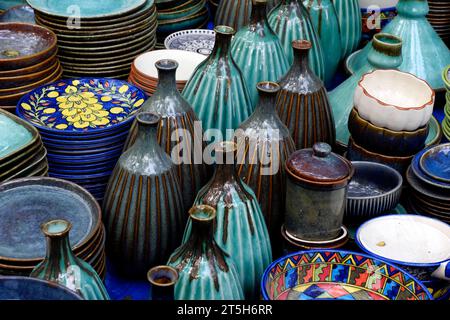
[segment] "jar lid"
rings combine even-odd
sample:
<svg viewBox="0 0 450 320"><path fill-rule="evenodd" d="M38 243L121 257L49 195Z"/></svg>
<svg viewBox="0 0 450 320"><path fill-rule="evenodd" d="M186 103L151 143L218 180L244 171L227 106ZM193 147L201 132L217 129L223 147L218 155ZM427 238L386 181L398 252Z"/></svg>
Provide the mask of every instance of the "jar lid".
<svg viewBox="0 0 450 320"><path fill-rule="evenodd" d="M319 185L334 185L346 182L352 177L354 171L351 163L346 159L332 152L332 149L330 145L326 143L316 143L312 148L299 150L293 153L286 162L286 169L289 175L296 179L301 181Z"/></svg>

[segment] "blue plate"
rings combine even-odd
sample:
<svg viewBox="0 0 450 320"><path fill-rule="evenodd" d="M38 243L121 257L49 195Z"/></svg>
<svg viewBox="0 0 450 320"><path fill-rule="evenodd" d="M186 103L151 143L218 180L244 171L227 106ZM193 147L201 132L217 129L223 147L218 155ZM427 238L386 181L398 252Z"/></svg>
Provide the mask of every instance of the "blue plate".
<svg viewBox="0 0 450 320"><path fill-rule="evenodd" d="M438 188L450 189L450 183L448 183L434 179L430 176L427 175L421 168L420 164L420 160L425 153L429 150L433 148L434 147L430 147L423 150L414 157L411 165L413 173L423 182L429 185L431 185Z"/></svg>
<svg viewBox="0 0 450 320"><path fill-rule="evenodd" d="M63 161L71 163L81 163L86 162L91 163L97 161L97 162L105 160L109 158L119 157L121 154L121 149L119 149L106 152L92 155L78 155L80 156L74 155L62 155L53 153L48 149L48 158L54 162L58 162Z"/></svg>
<svg viewBox="0 0 450 320"><path fill-rule="evenodd" d="M107 161L116 162L119 158L121 154L122 153L116 153L118 154L104 155L97 158L77 159L72 159L72 157L64 158L55 158L47 157L49 164L54 165L60 166L59 167L68 165L69 166L77 165L84 168L87 165L92 165L92 166L96 165L100 163L106 163Z"/></svg>
<svg viewBox="0 0 450 320"><path fill-rule="evenodd" d="M59 148L73 148L77 147L81 149L85 147L90 147L93 145L106 145L126 140L129 132L127 131L124 132L112 137L84 140L68 140L63 138L61 139L56 139L49 137L45 135L40 135L43 141L52 145Z"/></svg>
<svg viewBox="0 0 450 320"><path fill-rule="evenodd" d="M96 170L103 167L107 168L108 167L115 166L117 159L108 159L105 161L93 163L87 163L80 167L80 166L74 163L70 164L63 164L49 161L49 164L56 170L63 172L63 171L72 170L77 171L92 170ZM101 170L104 171L106 170Z"/></svg>
<svg viewBox="0 0 450 320"><path fill-rule="evenodd" d="M446 183L450 183L450 143L442 144L431 148L424 152L420 159L420 167L426 174L432 178Z"/></svg>
<svg viewBox="0 0 450 320"><path fill-rule="evenodd" d="M1 14L0 15L0 23L13 22L21 22L25 23L36 24L34 12L34 10L30 7L26 5L20 5L22 6L18 6L12 7L7 10Z"/></svg>
<svg viewBox="0 0 450 320"><path fill-rule="evenodd" d="M56 157L61 156L71 156L69 157L78 156L94 156L100 154L102 154L115 151L120 152L123 150L124 144L122 143L123 144L118 144L101 148L94 149L76 150L72 150L60 149L52 148L48 145L45 145L48 150L52 155Z"/></svg>
<svg viewBox="0 0 450 320"><path fill-rule="evenodd" d="M97 181L104 180L108 180L112 173L112 169L111 171L96 173L97 174L79 175L65 175L57 174L52 171L49 172L50 176L56 178L60 179L69 180L77 183L78 181L82 182Z"/></svg>
<svg viewBox="0 0 450 320"><path fill-rule="evenodd" d="M94 144L72 145L54 144L42 139L47 149L53 150L55 153L62 152L62 153L69 152L75 152L92 151L105 148L112 149L112 147L116 147L120 145L124 146L126 139L122 139L108 143L109 144Z"/></svg>
<svg viewBox="0 0 450 320"><path fill-rule="evenodd" d="M70 135L72 134L67 135L63 132L53 132L53 133L41 131L41 136L50 139L61 142L62 141L68 141L68 143L79 143L77 142L86 143L93 140L109 139L114 138L118 136L123 134L127 135L129 132L132 123L128 124L130 125L125 126L118 130L102 132L93 134L89 133L85 133L78 135Z"/></svg>

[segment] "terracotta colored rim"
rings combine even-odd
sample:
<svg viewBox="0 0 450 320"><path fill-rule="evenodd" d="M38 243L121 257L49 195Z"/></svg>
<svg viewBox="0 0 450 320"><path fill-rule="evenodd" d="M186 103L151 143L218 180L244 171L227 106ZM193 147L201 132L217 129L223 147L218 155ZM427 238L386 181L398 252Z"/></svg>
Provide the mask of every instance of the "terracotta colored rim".
<svg viewBox="0 0 450 320"><path fill-rule="evenodd" d="M2 77L13 77L27 75L31 73L39 72L39 70L44 70L40 68L43 66L50 65L51 61L57 59L57 51L55 51L50 57L38 63L31 66L17 69L9 70L5 70L0 72Z"/></svg>
<svg viewBox="0 0 450 320"><path fill-rule="evenodd" d="M58 60L59 59L55 59L54 63L53 63L45 69L36 72L23 75L12 76L8 76L4 77L1 73L0 81L8 81L21 80L25 78L38 78L43 74L47 73L53 70L57 70L59 68L60 64ZM50 75L54 73L54 71L53 71ZM21 88L19 87L15 87L19 89Z"/></svg>
<svg viewBox="0 0 450 320"><path fill-rule="evenodd" d="M374 70L371 72L364 74L360 80L359 79L358 85L366 96L376 101L381 105L388 107L393 107L400 111L416 110L420 110L433 103L435 99L435 92L429 84L424 80L419 78L411 73L399 71L394 69L385 69L381 70ZM369 93L364 87L362 83L366 78L376 72L393 72L408 75L413 77L423 83L428 87L431 92L431 99L427 102L419 107L415 107L403 108L399 106L391 104L388 104L376 98Z"/></svg>

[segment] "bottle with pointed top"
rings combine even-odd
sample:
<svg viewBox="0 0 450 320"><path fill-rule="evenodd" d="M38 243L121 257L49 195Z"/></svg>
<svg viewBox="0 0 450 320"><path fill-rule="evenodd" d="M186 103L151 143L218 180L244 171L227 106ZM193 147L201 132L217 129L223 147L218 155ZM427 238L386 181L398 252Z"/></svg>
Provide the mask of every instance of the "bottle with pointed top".
<svg viewBox="0 0 450 320"><path fill-rule="evenodd" d="M244 297L238 273L234 264L229 255L219 246L214 238L214 224L216 217L216 210L210 206L204 205L200 205L192 207L189 212L191 225L191 231L189 236L185 243L176 250L169 259L168 264L177 270L179 274L179 280L175 287L175 296L177 300L243 300Z"/></svg>
<svg viewBox="0 0 450 320"><path fill-rule="evenodd" d="M137 116L138 131L135 143L125 152L121 155L110 179L103 205L103 219L107 234L106 245L108 257L112 261L119 272L129 277L140 277L145 275L151 266L159 265L165 262L171 253L180 243L183 228L187 220L187 216L184 212L181 193L175 166L171 159L159 145L157 140L158 126L161 119L157 114L146 112L140 112Z"/></svg>
<svg viewBox="0 0 450 320"><path fill-rule="evenodd" d="M179 277L177 270L169 266L165 265L162 265L151 268L147 274L147 278L150 284L150 300L163 301L173 301L175 298L175 286L178 281Z"/></svg>
<svg viewBox="0 0 450 320"><path fill-rule="evenodd" d="M109 296L99 276L89 264L75 256L72 251L69 239L69 234L71 227L70 221L62 220L54 220L43 224L41 228L47 240L47 247L46 256L44 260L34 268L30 276L32 277L55 282L68 288L74 291L87 300L110 300Z"/></svg>
<svg viewBox="0 0 450 320"><path fill-rule="evenodd" d="M273 81L277 82L289 69L289 64L283 48L278 37L269 25L267 19L266 10L267 0L253 0L252 12L249 24L236 33L232 42L231 52L234 60L241 70L246 82L253 104L256 105L258 98L257 84L262 81Z"/></svg>

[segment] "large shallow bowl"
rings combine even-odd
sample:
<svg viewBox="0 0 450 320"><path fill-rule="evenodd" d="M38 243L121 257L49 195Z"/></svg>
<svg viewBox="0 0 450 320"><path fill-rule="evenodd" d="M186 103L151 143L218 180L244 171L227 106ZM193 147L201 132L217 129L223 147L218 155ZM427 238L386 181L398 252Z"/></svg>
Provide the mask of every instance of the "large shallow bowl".
<svg viewBox="0 0 450 320"><path fill-rule="evenodd" d="M433 299L425 286L418 280L405 271L391 264L366 255L352 252L328 250L315 250L313 251L301 251L281 258L274 262L266 269L261 282L262 297L266 300L429 300Z"/></svg>

